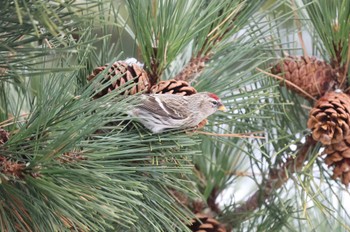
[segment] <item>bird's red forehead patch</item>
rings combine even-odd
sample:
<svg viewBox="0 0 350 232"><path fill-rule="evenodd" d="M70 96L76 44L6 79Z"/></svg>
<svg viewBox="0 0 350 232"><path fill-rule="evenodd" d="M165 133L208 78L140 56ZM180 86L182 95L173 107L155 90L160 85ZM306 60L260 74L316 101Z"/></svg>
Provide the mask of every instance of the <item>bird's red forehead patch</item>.
<svg viewBox="0 0 350 232"><path fill-rule="evenodd" d="M216 94L212 93L208 93L208 96L216 100L220 100L220 99Z"/></svg>

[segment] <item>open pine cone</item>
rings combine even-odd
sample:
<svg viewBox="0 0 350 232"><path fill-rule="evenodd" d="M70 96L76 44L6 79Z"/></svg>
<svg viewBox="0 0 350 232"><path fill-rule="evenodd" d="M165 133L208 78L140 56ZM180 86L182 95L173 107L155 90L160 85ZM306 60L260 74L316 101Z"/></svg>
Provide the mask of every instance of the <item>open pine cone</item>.
<svg viewBox="0 0 350 232"><path fill-rule="evenodd" d="M333 171L333 176L331 177L335 178L333 179L340 178L342 183L343 184L348 187L350 182L350 159L348 158L345 159L340 162L337 162Z"/></svg>
<svg viewBox="0 0 350 232"><path fill-rule="evenodd" d="M184 96L187 95L191 95L196 93L198 92L185 81L179 80L170 79L172 80L162 81L161 80L158 84L154 85L151 89L151 93L158 94L176 94Z"/></svg>
<svg viewBox="0 0 350 232"><path fill-rule="evenodd" d="M347 94L339 92L329 92L317 101L313 109L310 111L308 123L307 124L308 128L312 130L312 135L315 141L319 141L325 145L339 143L350 136L350 132L349 128L350 124L350 98Z"/></svg>
<svg viewBox="0 0 350 232"><path fill-rule="evenodd" d="M112 64L104 78L104 80L95 88L97 89L104 84L113 77L115 77L118 79L114 81L111 84L95 95L95 98L101 97L110 92L117 89L128 81L132 81L137 84L130 89L120 94L125 95L132 95L142 91L149 92L150 84L148 76L145 70L136 63L129 64L123 61L117 61ZM87 79L91 81L100 73L104 70L110 66L108 64L95 68L90 76Z"/></svg>
<svg viewBox="0 0 350 232"><path fill-rule="evenodd" d="M327 145L323 153L326 154L325 163L329 166L334 166L333 175L333 179L335 179L340 178L342 183L347 186L349 185L350 181L350 139L348 139L336 144Z"/></svg>
<svg viewBox="0 0 350 232"><path fill-rule="evenodd" d="M324 95L328 91L333 87L336 82L336 76L335 71L330 64L324 61L319 60L314 57L294 56L289 56L281 62L272 67L271 73L276 75L280 75L306 92L312 96L317 98ZM291 85L286 82L286 86L290 89L307 98L309 97L302 92L298 89Z"/></svg>
<svg viewBox="0 0 350 232"><path fill-rule="evenodd" d="M188 225L189 228L194 232L225 232L227 231L223 225L219 222L213 218L207 215L201 214L196 214L196 217L199 219L192 219L191 221L191 225Z"/></svg>
<svg viewBox="0 0 350 232"><path fill-rule="evenodd" d="M313 109L310 111L308 123L308 128L312 130L312 135L315 140L320 142L324 145L326 145L323 154L326 154L325 163L330 167L334 167L333 172L333 179L340 178L342 183L347 186L349 185L350 181L350 107L350 96L341 92L329 92L317 101Z"/></svg>

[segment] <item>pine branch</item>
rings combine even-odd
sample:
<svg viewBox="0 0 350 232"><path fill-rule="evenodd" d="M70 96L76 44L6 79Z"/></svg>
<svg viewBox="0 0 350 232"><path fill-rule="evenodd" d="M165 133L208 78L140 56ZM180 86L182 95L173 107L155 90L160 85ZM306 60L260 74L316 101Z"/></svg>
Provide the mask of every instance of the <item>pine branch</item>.
<svg viewBox="0 0 350 232"><path fill-rule="evenodd" d="M220 215L221 210L219 206L216 201L217 201L217 198L219 194L218 188L216 187L214 187L211 192L207 200L207 203L211 211L218 215L219 213Z"/></svg>
<svg viewBox="0 0 350 232"><path fill-rule="evenodd" d="M262 187L251 196L243 204L233 210L234 215L238 215L237 219L234 220L235 224L237 225L244 221L252 212L264 204L266 200L270 198L275 191L283 186L289 179L291 175L300 172L304 166L304 162L308 160L308 155L310 151L316 145L316 141L310 135L306 137L306 141L299 149L296 157L289 157L278 169L272 168L270 170L267 178L261 185Z"/></svg>

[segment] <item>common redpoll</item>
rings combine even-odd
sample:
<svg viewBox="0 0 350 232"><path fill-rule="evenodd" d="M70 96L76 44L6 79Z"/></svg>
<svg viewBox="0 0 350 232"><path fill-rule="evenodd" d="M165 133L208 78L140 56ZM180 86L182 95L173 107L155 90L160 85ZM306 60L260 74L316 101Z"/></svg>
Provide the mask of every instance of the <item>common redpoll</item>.
<svg viewBox="0 0 350 232"><path fill-rule="evenodd" d="M225 107L222 103L218 96L212 93L202 92L204 93L199 93L188 96L184 96L172 94L161 94L141 95L141 103L130 110L128 114L138 119L143 125L154 133L160 133L168 129L183 129L197 126L200 122L217 111L217 110L226 111Z"/></svg>

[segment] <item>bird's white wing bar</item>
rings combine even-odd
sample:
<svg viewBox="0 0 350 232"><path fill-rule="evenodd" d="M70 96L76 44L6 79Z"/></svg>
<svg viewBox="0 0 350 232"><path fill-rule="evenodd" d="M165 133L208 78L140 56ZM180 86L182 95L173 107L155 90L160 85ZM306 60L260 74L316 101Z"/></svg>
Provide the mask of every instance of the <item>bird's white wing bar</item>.
<svg viewBox="0 0 350 232"><path fill-rule="evenodd" d="M154 98L158 103L161 108L168 114L170 115L169 111L165 108L167 107L164 107L164 105L161 100L157 97L154 97Z"/></svg>

